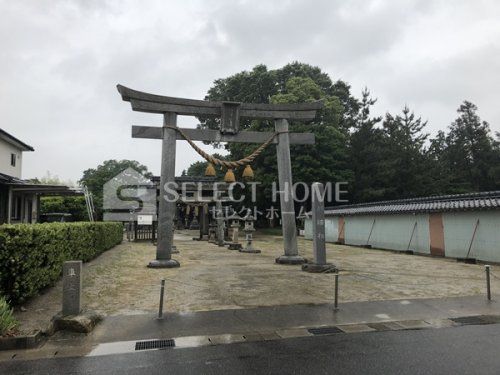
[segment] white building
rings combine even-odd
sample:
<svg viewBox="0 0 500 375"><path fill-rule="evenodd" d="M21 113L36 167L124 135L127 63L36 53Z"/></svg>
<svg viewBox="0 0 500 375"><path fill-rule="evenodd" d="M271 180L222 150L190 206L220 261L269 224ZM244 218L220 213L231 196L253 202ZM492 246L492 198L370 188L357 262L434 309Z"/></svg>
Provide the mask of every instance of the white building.
<svg viewBox="0 0 500 375"><path fill-rule="evenodd" d="M1 129L0 130L0 172L7 175L17 178L21 178L22 174L22 153L28 151L34 151L33 147L30 146Z"/></svg>
<svg viewBox="0 0 500 375"><path fill-rule="evenodd" d="M21 179L22 175L22 168L23 152L34 151L34 148L23 142L0 128L0 224L9 223L37 223L39 214L39 198L43 195L53 195L82 194L65 186L46 185L33 183Z"/></svg>

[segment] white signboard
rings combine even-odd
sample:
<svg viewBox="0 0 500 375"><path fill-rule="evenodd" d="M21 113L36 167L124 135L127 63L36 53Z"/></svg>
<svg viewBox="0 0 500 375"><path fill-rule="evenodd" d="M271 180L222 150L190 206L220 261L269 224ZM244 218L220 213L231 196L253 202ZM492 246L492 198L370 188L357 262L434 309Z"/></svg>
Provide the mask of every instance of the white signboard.
<svg viewBox="0 0 500 375"><path fill-rule="evenodd" d="M138 225L152 225L153 219L153 215L138 215L137 218Z"/></svg>

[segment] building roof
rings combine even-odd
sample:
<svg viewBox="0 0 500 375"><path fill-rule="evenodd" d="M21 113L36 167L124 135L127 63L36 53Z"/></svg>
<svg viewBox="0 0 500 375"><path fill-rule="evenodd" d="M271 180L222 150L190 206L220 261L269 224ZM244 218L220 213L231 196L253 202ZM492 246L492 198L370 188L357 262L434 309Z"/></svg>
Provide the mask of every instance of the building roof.
<svg viewBox="0 0 500 375"><path fill-rule="evenodd" d="M0 139L2 139L8 143L18 148L23 151L34 151L33 147L23 142L10 134L4 130L0 128Z"/></svg>
<svg viewBox="0 0 500 375"><path fill-rule="evenodd" d="M58 185L38 184L34 183L11 176L6 174L0 173L0 184L5 185L11 186L13 191L15 192L36 193L48 195L82 195L83 191L78 188L73 188L66 186L62 185Z"/></svg>
<svg viewBox="0 0 500 375"><path fill-rule="evenodd" d="M471 211L500 209L500 191L485 192L462 194L425 197L417 198L386 201L329 207L325 209L325 215L336 216L384 214L423 213L459 211Z"/></svg>
<svg viewBox="0 0 500 375"><path fill-rule="evenodd" d="M0 184L9 184L7 185L20 184L27 183L27 181L21 179L16 177L11 176L6 174L0 173Z"/></svg>

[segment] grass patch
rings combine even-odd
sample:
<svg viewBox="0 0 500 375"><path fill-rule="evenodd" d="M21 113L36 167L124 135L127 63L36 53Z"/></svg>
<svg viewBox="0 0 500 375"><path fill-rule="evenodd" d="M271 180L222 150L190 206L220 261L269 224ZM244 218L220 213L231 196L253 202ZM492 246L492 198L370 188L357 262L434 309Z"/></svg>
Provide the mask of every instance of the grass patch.
<svg viewBox="0 0 500 375"><path fill-rule="evenodd" d="M3 296L0 296L0 336L8 336L14 334L15 329L18 327L18 323L13 315L13 311Z"/></svg>

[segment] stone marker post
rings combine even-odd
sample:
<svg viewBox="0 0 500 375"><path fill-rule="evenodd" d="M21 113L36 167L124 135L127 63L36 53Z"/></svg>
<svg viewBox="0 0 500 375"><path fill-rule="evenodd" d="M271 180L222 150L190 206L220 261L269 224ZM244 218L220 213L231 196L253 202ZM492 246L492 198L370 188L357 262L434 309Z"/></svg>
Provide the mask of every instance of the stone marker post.
<svg viewBox="0 0 500 375"><path fill-rule="evenodd" d="M313 238L313 252L314 264L321 265L326 264L325 223L324 210L324 200L323 196L324 192L324 186L320 183L313 183L311 188L312 196L312 206Z"/></svg>
<svg viewBox="0 0 500 375"><path fill-rule="evenodd" d="M314 182L311 187L312 217L313 239L313 263L305 264L301 267L303 271L312 272L332 272L336 271L335 266L326 262L325 226L324 207L324 185L321 183Z"/></svg>
<svg viewBox="0 0 500 375"><path fill-rule="evenodd" d="M63 316L74 315L80 314L81 310L82 277L82 261L67 261L63 263L63 290L62 313Z"/></svg>

